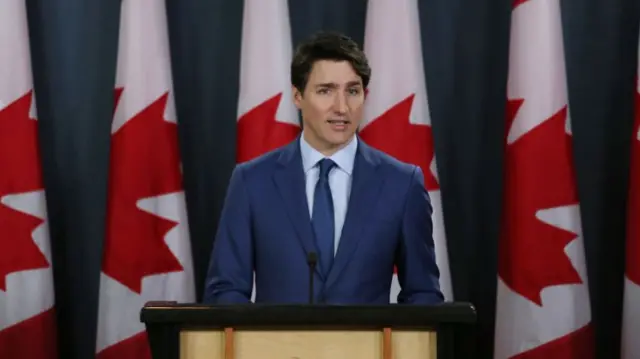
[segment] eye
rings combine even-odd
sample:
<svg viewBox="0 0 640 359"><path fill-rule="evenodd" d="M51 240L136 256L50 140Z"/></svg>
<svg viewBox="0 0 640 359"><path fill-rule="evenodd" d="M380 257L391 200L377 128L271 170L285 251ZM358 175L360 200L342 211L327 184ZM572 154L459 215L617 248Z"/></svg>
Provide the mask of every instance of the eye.
<svg viewBox="0 0 640 359"><path fill-rule="evenodd" d="M360 93L360 89L358 88L351 88L348 90L350 95L354 95L354 96L359 94Z"/></svg>
<svg viewBox="0 0 640 359"><path fill-rule="evenodd" d="M329 89L327 88L321 88L317 90L317 93L320 94L327 94L329 93Z"/></svg>

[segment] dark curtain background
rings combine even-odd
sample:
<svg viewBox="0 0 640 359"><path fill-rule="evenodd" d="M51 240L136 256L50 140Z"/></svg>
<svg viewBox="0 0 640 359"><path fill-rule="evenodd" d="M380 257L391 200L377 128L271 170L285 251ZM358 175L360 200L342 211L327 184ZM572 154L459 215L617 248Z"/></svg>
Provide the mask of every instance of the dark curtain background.
<svg viewBox="0 0 640 359"><path fill-rule="evenodd" d="M33 69L35 94L39 120L39 131L51 242L60 354L59 358L82 359L94 357L97 319L99 280L104 236L111 122L114 104L113 98L120 8L119 1L49 0L28 0L27 6Z"/></svg>
<svg viewBox="0 0 640 359"><path fill-rule="evenodd" d="M105 223L106 189L120 6L120 1L27 0L45 181L52 240L61 359L94 358L98 288ZM477 344L478 358L491 358L496 289L497 245L502 195L502 168L511 0L419 0L423 50L441 184L455 298L474 303L478 311ZM619 358L626 194L637 58L639 3L635 0L562 0L570 104L593 315L596 330L598 358ZM209 0L167 0L168 19L179 131L199 297L226 187L235 159L235 132L243 1ZM293 43L319 30L338 30L363 43L367 0L289 0Z"/></svg>
<svg viewBox="0 0 640 359"><path fill-rule="evenodd" d="M631 88L635 88L638 46L638 18L640 2L627 0L600 1L596 0L562 1L565 38L569 98L574 136L574 149L588 272L593 321L595 328L598 358L619 357L623 284L624 260L625 212L628 187L630 143L634 110Z"/></svg>

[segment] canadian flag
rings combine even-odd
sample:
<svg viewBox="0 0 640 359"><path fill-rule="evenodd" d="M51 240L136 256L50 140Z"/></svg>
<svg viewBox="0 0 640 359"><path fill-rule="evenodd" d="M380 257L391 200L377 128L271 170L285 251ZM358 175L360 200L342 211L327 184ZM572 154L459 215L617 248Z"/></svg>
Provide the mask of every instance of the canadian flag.
<svg viewBox="0 0 640 359"><path fill-rule="evenodd" d="M152 300L166 300L182 302L195 302L192 257L184 196L172 83L165 8L164 2L156 0L122 0L116 83L116 101L112 129L107 229L101 277L97 342L98 359L121 358L150 358L145 329L138 317L145 302Z"/></svg>
<svg viewBox="0 0 640 359"><path fill-rule="evenodd" d="M36 112L34 103L30 53L25 2L21 0L2 0L0 6L0 85L0 358L56 359L56 325L54 307L54 292L49 232L37 132Z"/></svg>
<svg viewBox="0 0 640 359"><path fill-rule="evenodd" d="M568 108L564 53L559 0L524 0L513 2L508 83L508 117L506 123L505 193L499 253L497 303L495 337L495 358L586 359L594 356L589 296L575 172L572 155L572 138Z"/></svg>
<svg viewBox="0 0 640 359"><path fill-rule="evenodd" d="M637 222L640 218L640 81L637 80L636 99L636 115L633 129L631 161L631 169L629 203L627 222L628 223L626 257L626 274L624 288L624 307L622 337L622 359L640 359L640 342L639 338L640 328L640 226ZM640 57L639 55L638 73L640 76Z"/></svg>
<svg viewBox="0 0 640 359"><path fill-rule="evenodd" d="M436 259L440 272L440 285L446 300L453 299L446 240L443 221L440 187L438 182L431 123L423 64L422 49L417 0L369 0L367 10L364 50L373 69L372 77L369 86L360 135L365 142L403 161L420 166L424 174L425 182L433 207L433 236L435 243ZM395 303L400 290L397 276L394 274L390 302Z"/></svg>
<svg viewBox="0 0 640 359"><path fill-rule="evenodd" d="M237 163L245 162L294 140L300 131L297 111L292 101L289 65L292 57L291 38L287 0L245 0L243 18L238 109L237 136Z"/></svg>

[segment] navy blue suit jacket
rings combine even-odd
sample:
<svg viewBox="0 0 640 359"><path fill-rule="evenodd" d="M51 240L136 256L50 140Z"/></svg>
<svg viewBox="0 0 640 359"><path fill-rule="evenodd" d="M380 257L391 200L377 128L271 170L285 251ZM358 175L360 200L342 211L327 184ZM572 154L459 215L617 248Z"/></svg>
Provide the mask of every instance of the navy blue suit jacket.
<svg viewBox="0 0 640 359"><path fill-rule="evenodd" d="M430 199L424 187L423 175L419 167L403 163L367 145L359 138L353 173L353 179L345 223L332 269L326 277L315 271L314 284L316 302L330 304L389 304L390 287L395 263L402 290L397 303L430 304L442 302L443 296L439 288L439 272L435 260ZM309 269L306 253L316 251L305 191L305 180L298 138L290 144L236 167L231 178L211 256L204 295L204 303L250 303L255 270L255 302L277 304L308 303Z"/></svg>

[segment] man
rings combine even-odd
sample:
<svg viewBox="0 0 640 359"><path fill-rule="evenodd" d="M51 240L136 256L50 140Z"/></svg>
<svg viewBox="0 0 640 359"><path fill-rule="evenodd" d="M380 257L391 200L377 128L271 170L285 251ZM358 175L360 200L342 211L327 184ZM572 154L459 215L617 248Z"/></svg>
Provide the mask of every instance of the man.
<svg viewBox="0 0 640 359"><path fill-rule="evenodd" d="M309 301L310 271L309 259L317 259L314 270L315 301L327 304L389 304L390 287L395 264L402 291L397 298L399 303L432 304L444 301L439 286L439 273L435 260L431 217L432 209L419 167L403 163L367 145L355 134L363 114L363 106L371 72L365 55L351 39L338 34L320 34L297 47L291 66L293 100L302 114L303 128L302 135L292 143L236 167L231 178L210 262L204 297L206 303L250 303L255 274L256 303L305 303Z"/></svg>

